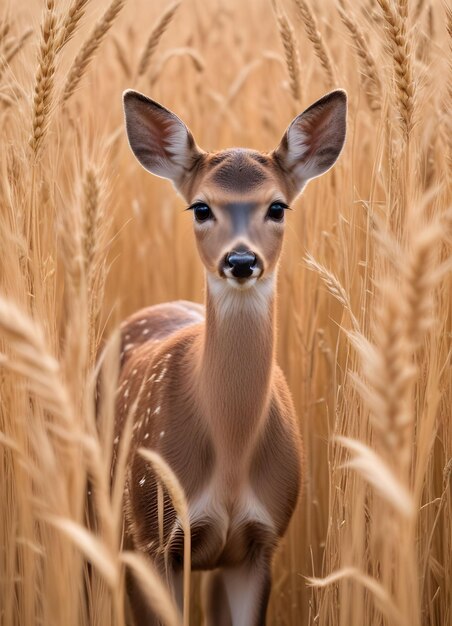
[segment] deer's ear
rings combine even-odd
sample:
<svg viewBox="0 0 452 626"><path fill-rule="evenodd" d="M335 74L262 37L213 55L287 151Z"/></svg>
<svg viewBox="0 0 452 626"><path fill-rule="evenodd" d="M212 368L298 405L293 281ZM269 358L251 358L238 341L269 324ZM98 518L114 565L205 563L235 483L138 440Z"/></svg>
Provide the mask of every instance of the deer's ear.
<svg viewBox="0 0 452 626"><path fill-rule="evenodd" d="M126 130L130 146L134 154L142 166L151 173L171 180L179 190L183 186L186 176L192 169L203 153L196 145L192 135L184 123L172 112L138 92L131 90L126 90L123 95Z"/></svg>
<svg viewBox="0 0 452 626"><path fill-rule="evenodd" d="M280 144L273 154L284 170L292 177L297 193L299 193L310 179L317 177L329 170L337 160L345 141L346 129L347 95L344 90L336 90L321 98L293 120L286 131Z"/></svg>

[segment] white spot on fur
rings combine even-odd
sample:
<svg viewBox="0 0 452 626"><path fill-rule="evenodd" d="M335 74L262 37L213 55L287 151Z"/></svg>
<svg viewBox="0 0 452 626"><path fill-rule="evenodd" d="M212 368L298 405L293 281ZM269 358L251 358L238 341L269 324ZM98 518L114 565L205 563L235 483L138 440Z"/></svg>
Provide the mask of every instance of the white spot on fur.
<svg viewBox="0 0 452 626"><path fill-rule="evenodd" d="M167 371L167 368L165 367L163 367L158 376L156 379L156 382L161 382Z"/></svg>
<svg viewBox="0 0 452 626"><path fill-rule="evenodd" d="M146 480L145 476L144 476L140 479L139 484L141 486L143 486L144 485Z"/></svg>

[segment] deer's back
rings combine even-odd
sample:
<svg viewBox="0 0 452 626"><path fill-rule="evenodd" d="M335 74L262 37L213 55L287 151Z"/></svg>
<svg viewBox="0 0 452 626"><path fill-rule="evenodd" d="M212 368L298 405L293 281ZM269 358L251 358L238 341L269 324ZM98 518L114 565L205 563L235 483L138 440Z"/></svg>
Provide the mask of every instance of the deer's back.
<svg viewBox="0 0 452 626"><path fill-rule="evenodd" d="M177 301L144 308L129 317L121 326L121 365L116 398L113 467L116 462L119 444L127 418L132 421L133 432L126 481L125 505L128 530L136 546L152 553L159 538L157 503L157 484L148 464L136 453L140 446L158 451L170 464L173 470L180 479L187 494L193 490L198 471L190 471L191 462L204 463L204 471L209 469L212 457L212 447L193 403L188 354L199 340L204 319L204 308L200 305L186 301ZM175 513L166 494L164 500L165 542L173 524Z"/></svg>
<svg viewBox="0 0 452 626"><path fill-rule="evenodd" d="M125 364L129 357L142 345L151 341L157 344L184 327L203 322L205 315L204 306L190 301L180 300L155 305L141 309L125 320L121 326L121 368Z"/></svg>

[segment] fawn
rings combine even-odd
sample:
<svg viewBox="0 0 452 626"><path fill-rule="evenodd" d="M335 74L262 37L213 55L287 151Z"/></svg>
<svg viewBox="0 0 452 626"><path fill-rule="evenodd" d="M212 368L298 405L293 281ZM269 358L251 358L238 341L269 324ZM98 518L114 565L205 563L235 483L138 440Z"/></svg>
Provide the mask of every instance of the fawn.
<svg viewBox="0 0 452 626"><path fill-rule="evenodd" d="M133 545L162 566L157 509L157 481L149 466L136 451L141 445L158 451L174 471L184 489L189 507L192 541L192 570L205 570L202 593L205 622L208 626L255 626L264 625L271 584L271 563L278 541L284 535L296 504L300 486L302 449L294 408L285 378L275 361L275 289L278 261L282 246L286 209L309 181L330 169L339 156L345 140L347 103L345 91L337 90L325 95L293 120L275 151L268 153L239 148L207 153L198 148L188 128L175 114L136 91L124 92L125 121L130 147L138 160L147 171L170 180L192 209L196 244L206 272L205 307L185 300L152 306L134 314L121 325L121 365L116 404L116 443L134 401L134 432L126 479L125 530ZM165 560L176 599L180 597L183 562L183 533L169 498L165 493L163 533ZM136 586L129 584L130 602L137 626L157 623Z"/></svg>

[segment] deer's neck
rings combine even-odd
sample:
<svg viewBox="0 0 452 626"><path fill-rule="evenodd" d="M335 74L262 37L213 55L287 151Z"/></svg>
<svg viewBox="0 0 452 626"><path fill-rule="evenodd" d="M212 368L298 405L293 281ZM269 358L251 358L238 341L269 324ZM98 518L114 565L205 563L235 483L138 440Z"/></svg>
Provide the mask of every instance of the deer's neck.
<svg viewBox="0 0 452 626"><path fill-rule="evenodd" d="M274 286L275 278L271 276L245 291L236 290L223 280L208 277L207 281L205 334L199 372L205 410L211 426L221 463L233 466L246 457L251 448L268 407L271 376L274 362L274 309L275 301Z"/></svg>

